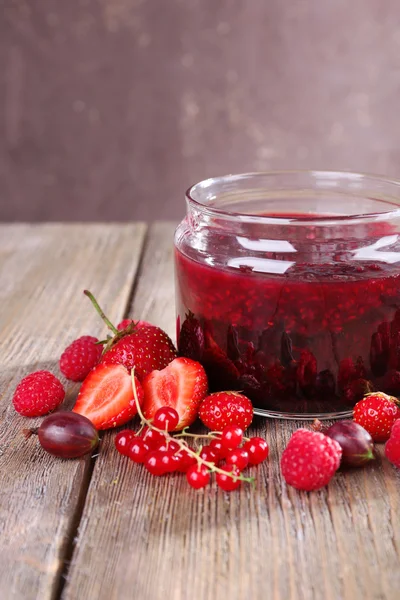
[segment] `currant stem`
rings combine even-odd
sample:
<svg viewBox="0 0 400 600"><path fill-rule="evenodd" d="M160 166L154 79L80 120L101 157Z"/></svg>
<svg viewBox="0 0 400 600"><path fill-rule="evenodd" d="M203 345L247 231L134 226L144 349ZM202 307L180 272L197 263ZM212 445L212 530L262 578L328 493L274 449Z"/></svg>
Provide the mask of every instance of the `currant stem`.
<svg viewBox="0 0 400 600"><path fill-rule="evenodd" d="M31 429L23 429L22 432L26 439L28 439L33 435L38 435L38 429L40 428L33 428Z"/></svg>
<svg viewBox="0 0 400 600"><path fill-rule="evenodd" d="M134 372L134 368L132 368L131 373L132 385L134 398L140 420L149 427L165 435L167 441L168 443L168 437L175 439L181 450L183 450L196 459L199 466L203 465L211 472L221 473L230 477L235 480L238 480L255 484L254 483L254 477L245 477L241 474L237 475L233 475L226 471L217 467L214 463L206 461L199 456L202 448L197 452L194 451L189 448L186 442L171 436L167 432L156 427L147 419L144 416L140 406L137 394Z"/></svg>
<svg viewBox="0 0 400 600"><path fill-rule="evenodd" d="M116 335L120 332L117 329L111 322L105 314L99 305L97 301L93 295L89 290L84 290L84 294L90 299L94 307L102 319L110 330Z"/></svg>
<svg viewBox="0 0 400 600"><path fill-rule="evenodd" d="M182 432L173 436L174 439L181 437L189 437L198 439L204 438L213 440L214 439L219 439L221 436L222 432L218 431L212 431L207 434L195 434L187 432L186 431L186 427ZM243 436L243 441L248 441L252 438L250 438Z"/></svg>

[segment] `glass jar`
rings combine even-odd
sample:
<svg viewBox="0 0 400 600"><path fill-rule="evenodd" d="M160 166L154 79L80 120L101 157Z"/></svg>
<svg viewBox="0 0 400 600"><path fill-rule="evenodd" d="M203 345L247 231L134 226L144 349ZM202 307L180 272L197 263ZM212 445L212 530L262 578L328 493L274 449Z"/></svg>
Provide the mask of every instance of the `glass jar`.
<svg viewBox="0 0 400 600"><path fill-rule="evenodd" d="M207 371L211 391L237 388L249 396L259 414L291 418L327 418L347 416L356 402L372 389L400 395L400 183L353 173L311 171L244 174L209 179L191 187L186 194L187 214L175 234L177 337L180 353L201 362Z"/></svg>

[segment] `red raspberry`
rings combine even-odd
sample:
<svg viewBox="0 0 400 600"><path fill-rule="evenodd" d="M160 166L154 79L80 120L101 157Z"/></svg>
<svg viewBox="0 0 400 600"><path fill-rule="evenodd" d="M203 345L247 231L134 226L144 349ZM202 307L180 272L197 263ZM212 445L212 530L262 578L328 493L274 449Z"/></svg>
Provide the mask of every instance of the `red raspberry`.
<svg viewBox="0 0 400 600"><path fill-rule="evenodd" d="M385 446L385 454L389 461L393 463L396 467L400 469L400 419L395 421L395 422L392 428L390 437Z"/></svg>
<svg viewBox="0 0 400 600"><path fill-rule="evenodd" d="M368 431L375 442L384 442L389 439L392 427L396 419L400 419L400 413L399 402L396 397L389 396L381 392L376 392L368 395L356 404L353 410L353 419Z"/></svg>
<svg viewBox="0 0 400 600"><path fill-rule="evenodd" d="M33 417L45 415L54 410L63 402L65 395L64 389L60 381L52 374L48 371L42 370L31 374L22 379L16 388L13 398L13 404L16 411L21 415Z"/></svg>
<svg viewBox="0 0 400 600"><path fill-rule="evenodd" d="M102 347L98 342L97 338L90 336L82 336L70 344L64 351L60 359L60 369L63 375L68 379L76 382L84 380L89 373L99 362L102 352Z"/></svg>
<svg viewBox="0 0 400 600"><path fill-rule="evenodd" d="M328 484L339 466L342 454L342 450L339 444L334 440L321 433L311 431L304 429L300 429L294 432L287 446L282 455L281 462L281 468L284 479L290 485L298 489L309 491L318 489Z"/></svg>

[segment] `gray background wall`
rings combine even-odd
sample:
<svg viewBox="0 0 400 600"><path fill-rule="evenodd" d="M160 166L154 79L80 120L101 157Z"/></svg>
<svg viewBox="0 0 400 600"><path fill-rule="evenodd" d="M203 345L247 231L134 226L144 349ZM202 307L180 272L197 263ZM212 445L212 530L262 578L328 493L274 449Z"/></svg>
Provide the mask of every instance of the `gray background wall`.
<svg viewBox="0 0 400 600"><path fill-rule="evenodd" d="M400 8L397 0L55 0L0 0L0 220L109 220L177 218L184 212L183 193L188 184L212 175L249 170L311 167L360 170L400 177Z"/></svg>

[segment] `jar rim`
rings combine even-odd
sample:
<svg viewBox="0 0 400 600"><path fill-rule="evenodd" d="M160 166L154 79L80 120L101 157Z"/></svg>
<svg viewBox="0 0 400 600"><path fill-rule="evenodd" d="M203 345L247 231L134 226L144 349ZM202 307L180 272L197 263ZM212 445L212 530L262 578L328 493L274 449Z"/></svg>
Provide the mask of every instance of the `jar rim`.
<svg viewBox="0 0 400 600"><path fill-rule="evenodd" d="M207 216L222 218L226 220L265 224L316 225L328 225L352 223L360 221L376 221L387 220L400 217L400 181L376 175L350 171L308 170L275 170L232 174L205 179L189 187L185 194L188 204ZM306 214L286 215L248 213L223 209L206 202L207 194L214 199L218 197L209 193L222 184L239 185L246 181L275 180L285 180L286 186L282 188L264 187L272 194L284 191L288 193L296 191L312 193L320 193L333 192L385 203L389 206L388 210L368 212L356 212L344 215L334 214ZM305 189L301 186L301 180L305 183L308 178L309 188ZM297 188L289 185L298 182ZM372 194L371 198L366 194Z"/></svg>

